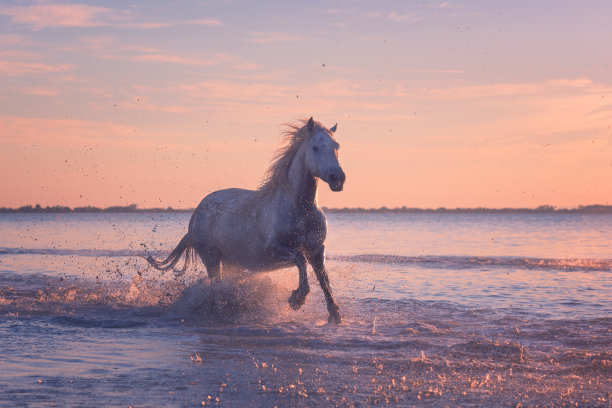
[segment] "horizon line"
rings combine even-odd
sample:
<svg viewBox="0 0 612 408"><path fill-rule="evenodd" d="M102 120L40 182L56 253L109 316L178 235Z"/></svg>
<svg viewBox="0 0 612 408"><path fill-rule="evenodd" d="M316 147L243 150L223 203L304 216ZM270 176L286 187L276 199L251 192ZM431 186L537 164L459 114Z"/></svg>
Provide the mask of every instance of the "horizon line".
<svg viewBox="0 0 612 408"><path fill-rule="evenodd" d="M322 211L333 213L555 213L612 213L612 205L602 204L591 204L568 208L561 208L549 205L542 205L533 208L523 207L450 207L424 208L403 206L399 207L391 207L382 206L377 208L351 207L334 208L322 206ZM193 212L196 208L174 208L170 206L166 207L139 208L137 204L109 206L104 208L92 206L71 207L58 205L43 207L37 204L35 206L27 205L16 208L6 207L0 207L0 213L135 213L158 212Z"/></svg>

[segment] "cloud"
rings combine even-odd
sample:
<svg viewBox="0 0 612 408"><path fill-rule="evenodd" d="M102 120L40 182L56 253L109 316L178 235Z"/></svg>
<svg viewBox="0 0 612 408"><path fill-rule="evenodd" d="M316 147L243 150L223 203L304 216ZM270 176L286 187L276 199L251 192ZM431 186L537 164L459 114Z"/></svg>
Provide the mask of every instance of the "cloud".
<svg viewBox="0 0 612 408"><path fill-rule="evenodd" d="M32 25L36 30L49 27L93 27L107 24L103 17L116 14L116 11L108 8L88 5L74 4L39 4L39 5L4 7L0 7L0 14L5 15L10 17L14 23L18 23Z"/></svg>
<svg viewBox="0 0 612 408"><path fill-rule="evenodd" d="M4 46L15 45L22 46L26 45L30 45L30 41L28 40L23 36L12 34L0 34L0 45ZM2 14L1 9L0 10L0 14Z"/></svg>
<svg viewBox="0 0 612 408"><path fill-rule="evenodd" d="M69 64L54 64L35 62L12 61L0 60L0 74L8 76L18 76L30 74L45 74L57 72L68 71L74 67Z"/></svg>
<svg viewBox="0 0 612 408"><path fill-rule="evenodd" d="M137 28L147 29L164 28L177 26L190 25L199 25L203 26L216 27L223 24L219 20L211 19L200 19L196 20L192 20L169 22L126 22L113 24L120 27L129 28Z"/></svg>
<svg viewBox="0 0 612 408"><path fill-rule="evenodd" d="M186 84L179 87L180 92L186 94L195 99L204 99L214 101L228 100L236 102L272 102L281 100L288 95L294 94L290 87L284 85L265 83L250 83L246 84L223 80L216 80L214 81L207 81L196 84Z"/></svg>
<svg viewBox="0 0 612 408"><path fill-rule="evenodd" d="M129 134L131 130L127 126L104 122L92 122L79 120L65 119L52 119L3 116L1 116L0 119L0 133L4 142L11 142L28 143L43 140L50 140L50 134L57 141L86 141L94 137L107 134Z"/></svg>
<svg viewBox="0 0 612 408"><path fill-rule="evenodd" d="M246 42L262 44L274 43L293 42L303 41L305 39L301 36L277 32L249 32L247 38L243 40Z"/></svg>
<svg viewBox="0 0 612 408"><path fill-rule="evenodd" d="M612 118L612 104L608 104L601 107L592 110L585 115L587 116L604 116L610 118Z"/></svg>
<svg viewBox="0 0 612 408"><path fill-rule="evenodd" d="M5 57L16 59L14 58L26 59L31 60L39 58L39 55L35 53L26 51L18 50L8 50L0 52L0 58L7 58Z"/></svg>
<svg viewBox="0 0 612 408"><path fill-rule="evenodd" d="M596 93L609 91L609 88L602 88L594 84L592 79L582 77L573 79L553 79L541 82L521 83L500 83L432 89L420 89L420 93L436 97L452 100L457 100L500 97L522 96L529 95L554 95L557 93L572 92L579 92Z"/></svg>
<svg viewBox="0 0 612 408"><path fill-rule="evenodd" d="M163 28L187 24L210 26L219 26L223 24L218 20L210 18L173 22L143 21L138 21L127 11L83 4L39 4L37 5L6 7L0 7L0 15L9 16L13 23L31 25L36 30L54 27L90 27L111 26L141 29L150 29Z"/></svg>
<svg viewBox="0 0 612 408"><path fill-rule="evenodd" d="M112 100L117 109L143 112L163 112L177 114L187 114L195 112L193 105L182 105L170 102L166 96L168 91L167 89L157 88L150 86L133 85L133 87L139 96L127 97L118 96L113 94L103 94L104 98ZM107 101L102 102L93 102L92 109L104 111L109 108ZM103 89L90 89L89 94L97 94L102 96Z"/></svg>
<svg viewBox="0 0 612 408"><path fill-rule="evenodd" d="M25 87L27 88L22 88L21 91L26 94L38 96L55 96L58 94L57 90L51 88L45 87Z"/></svg>
<svg viewBox="0 0 612 408"><path fill-rule="evenodd" d="M173 26L174 24L167 22L130 22L128 23L114 24L121 27L129 28L144 29L148 29L165 28Z"/></svg>
<svg viewBox="0 0 612 408"><path fill-rule="evenodd" d="M244 62L240 63L237 63L231 66L232 69L242 71L251 71L256 70L261 68L261 66L250 62Z"/></svg>
<svg viewBox="0 0 612 408"><path fill-rule="evenodd" d="M422 21L423 17L411 14L399 14L395 12L390 12L386 17L387 21L400 22L415 22Z"/></svg>
<svg viewBox="0 0 612 408"><path fill-rule="evenodd" d="M129 59L133 61L144 62L168 63L173 64L191 66L213 66L225 63L234 64L231 68L242 70L250 70L257 69L259 66L247 62L238 57L226 54L219 54L206 58L188 56L190 57L160 53L148 53L129 57Z"/></svg>
<svg viewBox="0 0 612 408"><path fill-rule="evenodd" d="M182 65L205 66L211 66L215 65L219 62L213 59L209 60L194 57L185 57L173 55L159 54L145 54L132 57L131 60L141 62L155 62L168 63Z"/></svg>
<svg viewBox="0 0 612 408"><path fill-rule="evenodd" d="M28 51L18 50L9 50L0 52L0 75L3 75L12 77L26 75L46 74L58 72L63 72L72 70L74 66L70 64L46 62L39 62L43 57L42 55Z"/></svg>
<svg viewBox="0 0 612 408"><path fill-rule="evenodd" d="M63 119L53 119L29 117L5 116L0 116L0 142L10 144L22 145L35 143L46 144L52 144L56 146L72 146L76 144L91 144L116 145L123 148L131 146L154 146L160 140L164 140L164 145L172 148L185 147L170 140L164 132L143 131L128 125L106 121ZM135 137L134 134L145 135L147 137Z"/></svg>
<svg viewBox="0 0 612 408"><path fill-rule="evenodd" d="M223 24L219 20L213 19L199 19L197 20L188 20L184 23L195 25L215 26L219 26Z"/></svg>
<svg viewBox="0 0 612 408"><path fill-rule="evenodd" d="M401 72L412 73L424 73L445 74L463 74L464 72L463 70L455 69L430 69L426 68L422 69L414 68L416 69L404 69L400 70Z"/></svg>

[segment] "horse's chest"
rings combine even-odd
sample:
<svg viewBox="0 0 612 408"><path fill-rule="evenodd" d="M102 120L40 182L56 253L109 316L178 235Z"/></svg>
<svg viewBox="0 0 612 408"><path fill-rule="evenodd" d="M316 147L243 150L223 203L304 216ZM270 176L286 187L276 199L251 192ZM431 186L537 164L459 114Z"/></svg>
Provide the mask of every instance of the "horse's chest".
<svg viewBox="0 0 612 408"><path fill-rule="evenodd" d="M316 249L324 243L326 235L326 226L324 218L320 216L310 216L308 217L296 217L291 226L285 230L283 239L289 246L307 249Z"/></svg>

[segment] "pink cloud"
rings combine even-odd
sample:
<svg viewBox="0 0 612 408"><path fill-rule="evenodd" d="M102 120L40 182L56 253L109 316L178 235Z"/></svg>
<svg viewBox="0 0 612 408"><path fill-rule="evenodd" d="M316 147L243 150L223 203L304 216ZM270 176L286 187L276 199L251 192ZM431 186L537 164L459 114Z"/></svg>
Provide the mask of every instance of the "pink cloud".
<svg viewBox="0 0 612 408"><path fill-rule="evenodd" d="M220 62L216 59L205 59L194 57L186 57L173 55L159 54L145 54L132 57L131 59L135 61L144 62L156 62L169 63L181 65L206 66L212 66L217 64Z"/></svg>
<svg viewBox="0 0 612 408"><path fill-rule="evenodd" d="M395 22L416 22L421 21L424 19L422 17L411 14L399 14L395 12L390 12L386 17L387 20Z"/></svg>
<svg viewBox="0 0 612 408"><path fill-rule="evenodd" d="M170 27L174 24L171 23L163 22L134 22L130 23L126 23L119 25L123 27L134 28L141 28L146 29L163 28Z"/></svg>
<svg viewBox="0 0 612 408"><path fill-rule="evenodd" d="M172 64L192 66L213 66L223 64L232 64L231 67L236 70L254 70L260 67L257 65L243 60L242 58L226 54L218 54L206 58L166 54L158 52L153 52L129 57L131 61L146 62L171 63Z"/></svg>
<svg viewBox="0 0 612 408"><path fill-rule="evenodd" d="M402 69L401 72L414 73L423 73L444 74L463 74L465 71L457 69L442 69L428 68L420 69L417 68L413 69Z"/></svg>
<svg viewBox="0 0 612 408"><path fill-rule="evenodd" d="M30 43L29 42L25 37L19 35L9 34L1 34L0 37L0 45L8 46L9 45L16 45L23 46ZM2 10L0 7L0 15L2 14Z"/></svg>
<svg viewBox="0 0 612 408"><path fill-rule="evenodd" d="M37 4L39 5L4 7L0 7L0 15L5 15L10 17L13 23L25 24L33 26L35 30L52 27L85 27L116 26L128 28L147 29L165 28L181 24L187 24L213 26L218 26L223 23L214 19L198 19L179 22L134 21L129 12L121 10L83 4Z"/></svg>
<svg viewBox="0 0 612 408"><path fill-rule="evenodd" d="M243 71L247 71L256 70L261 68L261 66L253 63L247 62L243 62L245 63L240 63L233 65L232 66L233 69Z"/></svg>
<svg viewBox="0 0 612 408"><path fill-rule="evenodd" d="M261 44L274 43L291 42L295 42L302 41L303 37L296 35L288 34L277 32L251 32L247 35L250 36L243 41L248 42Z"/></svg>
<svg viewBox="0 0 612 408"><path fill-rule="evenodd" d="M81 141L89 139L94 136L109 134L129 134L130 130L127 126L110 123L91 122L79 120L65 119L50 119L18 117L5 116L0 118L0 134L5 142L13 141L22 143L27 141L28 143L40 140L49 140L50 136L57 141Z"/></svg>
<svg viewBox="0 0 612 408"><path fill-rule="evenodd" d="M135 131L133 127L118 123L103 121L93 121L69 119L52 119L6 116L0 116L0 142L20 145L32 143L52 143L56 145L70 146L74 144L97 143L106 145L133 146L150 146L156 143L151 139L162 140L167 136L161 133L147 132L147 138L137 138L133 137ZM176 147L172 142L167 142L166 145Z"/></svg>
<svg viewBox="0 0 612 408"><path fill-rule="evenodd" d="M291 94L291 88L283 85L276 85L264 83L253 83L247 85L230 81L218 80L202 82L194 85L184 85L179 87L180 91L196 99L225 100L231 100L239 102L258 100L256 101L267 101L272 102L283 96Z"/></svg>
<svg viewBox="0 0 612 408"><path fill-rule="evenodd" d="M13 22L32 25L36 29L40 29L48 27L91 27L105 25L105 21L100 18L116 12L114 10L103 7L75 4L40 4L39 5L8 7L4 7L0 8L0 14L10 16Z"/></svg>
<svg viewBox="0 0 612 408"><path fill-rule="evenodd" d="M51 88L45 87L28 87L22 89L22 92L26 94L38 96L54 96L58 94L57 90Z"/></svg>
<svg viewBox="0 0 612 408"><path fill-rule="evenodd" d="M571 92L600 92L609 91L608 88L596 86L591 79L582 77L573 79L559 79L528 83L497 83L485 85L478 85L454 87L434 89L421 89L419 93L426 94L435 97L453 100L485 98L504 97L522 95L552 95L556 93Z"/></svg>
<svg viewBox="0 0 612 408"><path fill-rule="evenodd" d="M0 60L0 74L10 76L18 76L30 74L43 74L67 71L71 70L74 66L67 64L54 64L34 62L12 61Z"/></svg>
<svg viewBox="0 0 612 408"><path fill-rule="evenodd" d="M219 26L223 23L219 21L214 19L199 19L197 20L189 20L185 22L188 24L196 25L215 26Z"/></svg>

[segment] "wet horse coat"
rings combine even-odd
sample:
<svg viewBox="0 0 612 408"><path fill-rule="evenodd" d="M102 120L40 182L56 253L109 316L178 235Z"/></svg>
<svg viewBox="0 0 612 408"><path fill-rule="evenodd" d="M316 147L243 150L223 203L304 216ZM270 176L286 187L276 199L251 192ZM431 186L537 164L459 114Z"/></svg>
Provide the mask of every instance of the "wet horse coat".
<svg viewBox="0 0 612 408"><path fill-rule="evenodd" d="M342 191L345 175L338 161L338 145L333 136L337 126L328 129L311 118L298 125L289 125L285 133L286 145L277 152L264 183L256 190L232 188L213 192L203 199L192 215L187 233L165 261L157 261L149 256L148 260L156 269L165 270L173 268L180 259L183 252L187 251L184 269L188 266L192 250L197 253L205 265L209 278L217 280L221 278L221 265L232 265L254 272L275 270L295 265L299 272L299 285L289 298L290 307L297 310L304 304L309 288L306 268L307 262L311 264L325 296L330 322L340 323L342 319L332 293L325 265L325 249L324 244L327 232L326 219L317 202L318 179L327 183L333 191Z"/></svg>

